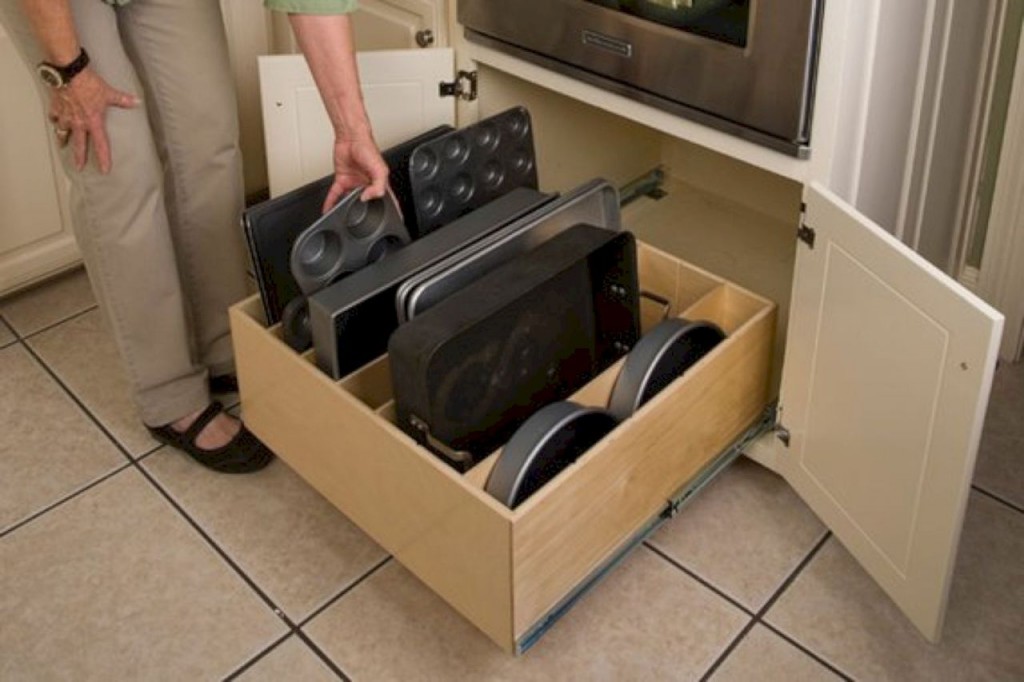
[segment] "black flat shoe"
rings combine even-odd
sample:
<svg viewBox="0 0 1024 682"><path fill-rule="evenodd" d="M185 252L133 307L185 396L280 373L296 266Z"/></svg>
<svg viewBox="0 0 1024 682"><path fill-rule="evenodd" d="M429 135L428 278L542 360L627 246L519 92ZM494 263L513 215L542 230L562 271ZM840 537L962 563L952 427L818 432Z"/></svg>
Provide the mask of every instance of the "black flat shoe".
<svg viewBox="0 0 1024 682"><path fill-rule="evenodd" d="M208 380L209 389L211 393L222 394L238 393L239 388L236 374L226 374L218 376L210 376Z"/></svg>
<svg viewBox="0 0 1024 682"><path fill-rule="evenodd" d="M207 407L186 431L178 433L169 425L147 428L156 440L181 450L206 467L222 473L247 473L259 470L267 466L274 457L272 452L242 424L240 429L233 439L220 448L206 449L198 447L195 442L201 432L224 408L220 402L214 401Z"/></svg>

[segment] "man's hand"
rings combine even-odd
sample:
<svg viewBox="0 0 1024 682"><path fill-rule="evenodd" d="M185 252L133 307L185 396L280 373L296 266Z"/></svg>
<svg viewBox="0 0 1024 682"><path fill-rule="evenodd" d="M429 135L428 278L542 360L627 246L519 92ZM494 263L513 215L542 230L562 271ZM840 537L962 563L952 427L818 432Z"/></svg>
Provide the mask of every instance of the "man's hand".
<svg viewBox="0 0 1024 682"><path fill-rule="evenodd" d="M389 169L381 156L377 146L372 138L367 137L354 140L336 138L334 146L335 179L326 197L322 210L325 214L345 193L359 186L367 186L360 196L361 201L366 201L384 196L388 188Z"/></svg>
<svg viewBox="0 0 1024 682"><path fill-rule="evenodd" d="M106 111L108 107L133 108L140 103L134 95L113 88L90 68L86 68L71 80L66 87L52 90L49 117L55 128L59 143L63 146L71 142L75 167L80 171L85 167L91 147L100 171L105 174L112 168L112 156L105 126Z"/></svg>

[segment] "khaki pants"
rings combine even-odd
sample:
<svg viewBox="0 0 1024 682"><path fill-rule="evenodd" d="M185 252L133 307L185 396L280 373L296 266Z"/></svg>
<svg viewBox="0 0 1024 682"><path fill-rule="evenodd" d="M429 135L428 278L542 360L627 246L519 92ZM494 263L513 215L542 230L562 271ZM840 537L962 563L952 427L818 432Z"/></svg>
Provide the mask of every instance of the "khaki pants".
<svg viewBox="0 0 1024 682"><path fill-rule="evenodd" d="M90 55L93 69L115 88L137 94L144 104L133 109L108 108L106 122L114 162L109 176L100 174L93 159L82 172L74 169L70 145L62 151L64 167L72 186L73 224L93 290L114 337L143 422L153 426L166 424L209 404L206 376L231 371L233 364L226 308L246 295L245 250L240 228L243 193L236 104L219 4L216 0L137 0L116 9L99 0L70 0L80 42ZM30 68L44 58L16 0L0 0L0 19ZM49 92L41 84L40 91L48 108Z"/></svg>

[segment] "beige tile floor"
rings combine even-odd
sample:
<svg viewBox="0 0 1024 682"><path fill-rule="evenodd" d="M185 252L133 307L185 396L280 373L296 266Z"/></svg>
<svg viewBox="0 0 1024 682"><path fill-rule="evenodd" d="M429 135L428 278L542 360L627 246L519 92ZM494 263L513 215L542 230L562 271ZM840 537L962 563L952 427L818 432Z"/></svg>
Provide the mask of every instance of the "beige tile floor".
<svg viewBox="0 0 1024 682"><path fill-rule="evenodd" d="M1024 680L1024 365L999 368L959 556L943 643L934 647L921 638L791 490L772 473L742 459L620 565L522 657L512 658L497 649L279 462L250 477L217 476L150 439L133 412L117 362L83 275L79 270L0 304L0 680L208 680L394 680Z"/></svg>

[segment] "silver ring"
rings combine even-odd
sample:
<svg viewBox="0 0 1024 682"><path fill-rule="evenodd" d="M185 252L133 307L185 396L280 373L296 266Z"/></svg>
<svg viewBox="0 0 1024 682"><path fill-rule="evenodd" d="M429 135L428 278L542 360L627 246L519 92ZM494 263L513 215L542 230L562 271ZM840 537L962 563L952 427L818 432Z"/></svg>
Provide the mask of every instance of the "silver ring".
<svg viewBox="0 0 1024 682"><path fill-rule="evenodd" d="M59 138L65 138L69 136L72 130L66 128L62 128L55 125L53 129L55 134Z"/></svg>

